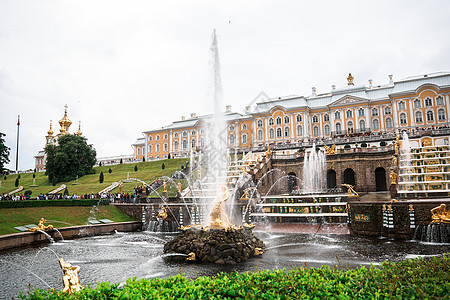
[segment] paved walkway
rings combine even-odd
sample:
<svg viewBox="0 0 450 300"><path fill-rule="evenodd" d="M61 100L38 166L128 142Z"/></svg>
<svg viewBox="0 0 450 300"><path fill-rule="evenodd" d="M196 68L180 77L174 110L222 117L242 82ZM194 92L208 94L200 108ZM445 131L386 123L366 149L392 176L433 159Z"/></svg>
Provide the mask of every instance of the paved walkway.
<svg viewBox="0 0 450 300"><path fill-rule="evenodd" d="M352 234L349 224L314 224L292 223L273 223L266 226L256 225L255 229L259 231L271 232L286 233L297 233L320 234Z"/></svg>

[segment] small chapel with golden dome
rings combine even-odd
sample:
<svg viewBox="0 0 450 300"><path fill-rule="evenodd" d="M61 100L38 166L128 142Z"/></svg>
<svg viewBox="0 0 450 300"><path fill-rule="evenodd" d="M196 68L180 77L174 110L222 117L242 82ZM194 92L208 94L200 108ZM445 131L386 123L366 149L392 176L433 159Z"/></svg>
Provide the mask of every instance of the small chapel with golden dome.
<svg viewBox="0 0 450 300"><path fill-rule="evenodd" d="M65 110L63 118L59 120L60 130L61 131L57 134L55 136L52 128L52 120L50 120L50 127L45 138L46 138L46 142L43 150L39 151L35 157L34 155L35 161L35 166L36 172L45 171L46 157L45 151L45 147L50 144L57 144L59 137L65 135L70 134L69 129L73 122L68 118L67 111L68 106L65 104ZM81 127L81 122L80 120L78 130L76 133L78 136L82 136Z"/></svg>

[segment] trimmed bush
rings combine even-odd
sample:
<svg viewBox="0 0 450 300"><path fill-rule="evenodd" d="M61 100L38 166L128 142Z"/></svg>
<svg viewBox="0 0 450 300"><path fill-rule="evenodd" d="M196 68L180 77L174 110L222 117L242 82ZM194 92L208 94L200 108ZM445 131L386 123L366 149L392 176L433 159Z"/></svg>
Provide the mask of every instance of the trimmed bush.
<svg viewBox="0 0 450 300"><path fill-rule="evenodd" d="M348 144L347 143L344 147L344 149L349 149L352 147Z"/></svg>
<svg viewBox="0 0 450 300"><path fill-rule="evenodd" d="M367 147L368 146L366 142L362 142L361 145L361 147Z"/></svg>
<svg viewBox="0 0 450 300"><path fill-rule="evenodd" d="M25 196L30 196L32 193L32 191L30 190L26 190L24 193Z"/></svg>
<svg viewBox="0 0 450 300"><path fill-rule="evenodd" d="M104 179L104 175L102 171L99 176L99 183L103 183Z"/></svg>
<svg viewBox="0 0 450 300"><path fill-rule="evenodd" d="M36 174L34 172L32 178L35 178L36 176Z"/></svg>
<svg viewBox="0 0 450 300"><path fill-rule="evenodd" d="M165 168L165 164L163 162L162 164L162 170L166 169Z"/></svg>
<svg viewBox="0 0 450 300"><path fill-rule="evenodd" d="M110 173L112 173L112 169L110 167L108 171Z"/></svg>
<svg viewBox="0 0 450 300"><path fill-rule="evenodd" d="M386 142L385 141L381 141L380 144L381 148L382 147L386 146Z"/></svg>
<svg viewBox="0 0 450 300"><path fill-rule="evenodd" d="M16 178L15 183L15 187L18 187L19 185L19 178L20 177Z"/></svg>
<svg viewBox="0 0 450 300"><path fill-rule="evenodd" d="M136 173L138 170L138 169L137 165L135 165L134 170Z"/></svg>

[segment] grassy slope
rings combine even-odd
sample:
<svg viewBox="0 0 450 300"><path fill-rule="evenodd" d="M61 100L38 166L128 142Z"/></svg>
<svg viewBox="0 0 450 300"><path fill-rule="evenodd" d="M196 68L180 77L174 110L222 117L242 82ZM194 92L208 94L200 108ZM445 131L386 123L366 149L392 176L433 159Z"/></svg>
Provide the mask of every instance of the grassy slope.
<svg viewBox="0 0 450 300"><path fill-rule="evenodd" d="M42 216L43 217L48 220L47 224L53 224L56 228L77 225L85 225L88 219L91 215L90 211L93 207L36 207L34 208L12 208L0 209L0 234L16 233L20 232L13 227L29 224L37 224ZM114 206L99 206L95 216L98 219L102 219L106 218L117 222L134 221L132 218L122 212Z"/></svg>
<svg viewBox="0 0 450 300"><path fill-rule="evenodd" d="M36 173L36 178L35 182L38 187L30 187L33 183L32 173L22 174L19 185L23 186L25 190L32 190L32 197L36 197L41 193L47 193L53 190L58 186L65 183L70 194L78 193L79 195L92 192L96 193L110 185L113 182L127 178L127 172L131 178L137 178L146 182L154 180L161 176L169 175L176 170L180 170L181 164L186 162L186 158L180 159L174 159L158 161L144 162L133 164L123 164L119 165L98 167L94 168L95 174L83 176L78 181L79 185L72 185L75 181L58 183L57 186L52 186L44 172ZM3 176L0 177L1 185L0 190L0 194L7 193L16 189L14 185L17 175L7 175L6 181ZM139 183L133 182L123 184L124 192L132 192L134 187ZM101 185L98 180L100 172L104 172L104 181ZM165 170L162 170L161 168L163 161L165 165ZM137 172L133 171L136 164L138 168ZM108 173L109 168L112 168L112 174ZM117 188L112 192L119 192Z"/></svg>

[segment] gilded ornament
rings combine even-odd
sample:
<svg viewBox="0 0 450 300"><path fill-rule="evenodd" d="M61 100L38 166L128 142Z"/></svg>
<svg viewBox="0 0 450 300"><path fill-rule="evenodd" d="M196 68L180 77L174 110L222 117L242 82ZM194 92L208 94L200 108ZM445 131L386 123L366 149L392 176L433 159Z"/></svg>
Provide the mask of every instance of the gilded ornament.
<svg viewBox="0 0 450 300"><path fill-rule="evenodd" d="M79 276L78 274L80 270L80 266L73 266L69 263L66 263L62 257L61 259L59 259L60 266L64 273L62 280L63 280L64 287L62 291L66 293L72 294L73 292L77 292L81 290L83 287L80 283Z"/></svg>
<svg viewBox="0 0 450 300"><path fill-rule="evenodd" d="M441 205L432 209L431 210L432 215L431 220L432 218L432 223L439 223L450 224L450 211L447 211L446 208L446 204L441 204Z"/></svg>

